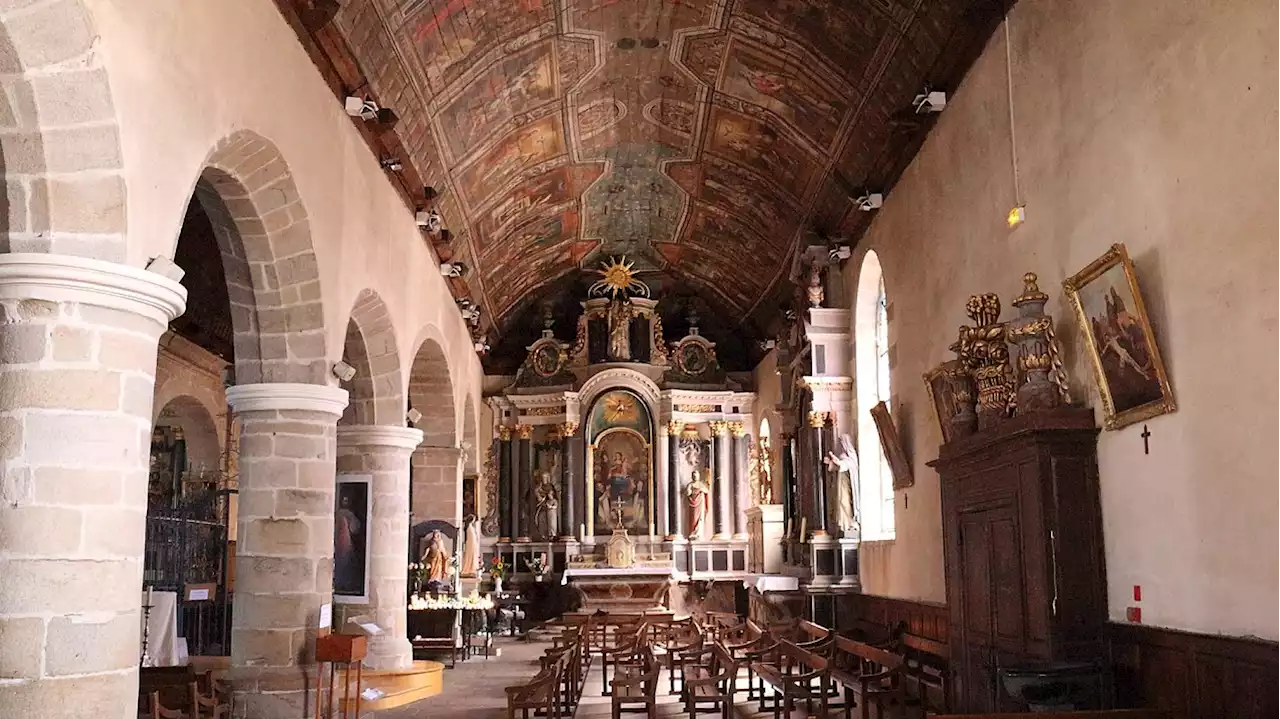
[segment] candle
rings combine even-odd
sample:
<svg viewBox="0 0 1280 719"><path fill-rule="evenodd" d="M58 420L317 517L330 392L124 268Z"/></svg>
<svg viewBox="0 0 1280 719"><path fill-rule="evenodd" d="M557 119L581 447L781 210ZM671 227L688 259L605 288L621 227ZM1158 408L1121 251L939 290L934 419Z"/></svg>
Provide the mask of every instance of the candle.
<svg viewBox="0 0 1280 719"><path fill-rule="evenodd" d="M154 606L152 601L153 597L153 587L148 585L147 589L146 600L145 604L148 606Z"/></svg>
<svg viewBox="0 0 1280 719"><path fill-rule="evenodd" d="M579 537L580 541L585 541L586 531L586 526L583 522L580 526L580 530Z"/></svg>

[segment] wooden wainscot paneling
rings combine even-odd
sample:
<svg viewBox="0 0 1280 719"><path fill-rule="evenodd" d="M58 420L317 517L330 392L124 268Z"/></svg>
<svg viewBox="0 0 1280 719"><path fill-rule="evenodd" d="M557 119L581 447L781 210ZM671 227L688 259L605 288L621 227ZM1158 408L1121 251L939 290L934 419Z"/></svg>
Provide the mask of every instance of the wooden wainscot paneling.
<svg viewBox="0 0 1280 719"><path fill-rule="evenodd" d="M1278 659L1277 644L1273 642L1208 635L1135 625L1109 624L1109 630L1116 688L1120 706L1168 708L1186 719L1272 719L1278 715L1277 686Z"/></svg>
<svg viewBox="0 0 1280 719"><path fill-rule="evenodd" d="M839 610L840 625L836 629L843 631L853 630L865 623L891 628L903 623L909 633L944 643L948 642L949 617L947 605L863 594L840 595Z"/></svg>

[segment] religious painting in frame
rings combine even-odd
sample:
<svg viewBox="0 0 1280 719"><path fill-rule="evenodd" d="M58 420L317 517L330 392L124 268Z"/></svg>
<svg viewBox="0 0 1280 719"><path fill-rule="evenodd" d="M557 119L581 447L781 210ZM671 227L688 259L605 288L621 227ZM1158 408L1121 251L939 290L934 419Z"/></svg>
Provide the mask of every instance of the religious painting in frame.
<svg viewBox="0 0 1280 719"><path fill-rule="evenodd" d="M601 434L592 447L595 511L594 534L608 536L618 527L626 528L628 534L649 534L651 527L651 477L650 446L638 432L625 428L614 428Z"/></svg>
<svg viewBox="0 0 1280 719"><path fill-rule="evenodd" d="M338 603L366 604L369 598L368 583L368 535L371 516L371 475L339 475L336 481L334 513L333 602Z"/></svg>
<svg viewBox="0 0 1280 719"><path fill-rule="evenodd" d="M462 517L478 516L476 491L478 475L464 475L463 479L462 500Z"/></svg>
<svg viewBox="0 0 1280 719"><path fill-rule="evenodd" d="M886 402L882 401L875 405L870 411L878 433L883 451L893 476L893 486L894 490L908 488L914 485L914 477L910 463L901 444L899 436Z"/></svg>
<svg viewBox="0 0 1280 719"><path fill-rule="evenodd" d="M943 444L950 442L953 436L951 420L958 412L952 385L946 374L958 365L957 359L945 362L924 374L924 381L935 420L938 425Z"/></svg>
<svg viewBox="0 0 1280 719"><path fill-rule="evenodd" d="M1063 284L1065 292L1077 316L1103 404L1105 429L1113 430L1160 415L1177 411L1176 402L1139 289L1135 270L1123 244L1115 244L1105 253Z"/></svg>

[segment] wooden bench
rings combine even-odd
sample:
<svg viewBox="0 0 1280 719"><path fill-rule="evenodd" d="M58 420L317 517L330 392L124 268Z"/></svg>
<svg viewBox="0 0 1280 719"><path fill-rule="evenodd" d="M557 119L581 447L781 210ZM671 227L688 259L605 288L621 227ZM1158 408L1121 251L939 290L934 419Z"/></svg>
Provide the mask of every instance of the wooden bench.
<svg viewBox="0 0 1280 719"><path fill-rule="evenodd" d="M880 648L844 637L836 636L833 643L831 679L843 689L842 709L845 717L851 717L853 708L857 707L860 719L870 719L872 705L877 708L876 716L883 716L888 709L902 710L905 706L904 684L902 680L904 661L901 656Z"/></svg>
<svg viewBox="0 0 1280 719"><path fill-rule="evenodd" d="M774 718L778 719L785 713L789 715L799 700L804 700L806 716L814 715L814 703L818 704L821 710L816 716L825 717L829 715L830 681L830 664L828 660L816 653L808 651L783 638L760 652L761 658L751 664L751 669L764 685L759 702L759 711L764 713L767 690L771 688L774 700L772 710Z"/></svg>
<svg viewBox="0 0 1280 719"><path fill-rule="evenodd" d="M748 620L744 625L742 631L735 633L733 642L723 642L725 648L739 666L745 668L748 701L754 701L762 697L763 687L751 668L751 664L761 658L761 652L771 646L776 640L752 620Z"/></svg>
<svg viewBox="0 0 1280 719"><path fill-rule="evenodd" d="M904 632L899 638L898 649L904 660L903 678L908 706L919 706L926 712L948 713L950 688L949 646L945 643Z"/></svg>
<svg viewBox="0 0 1280 719"><path fill-rule="evenodd" d="M1038 719L1174 719L1174 713L1166 709L1110 709L1101 711L1046 711L1034 715ZM944 719L1026 719L1031 714L947 714ZM943 715L930 713L931 718Z"/></svg>
<svg viewBox="0 0 1280 719"><path fill-rule="evenodd" d="M507 699L507 719L516 719L518 711L524 719L529 719L531 710L535 717L540 713L550 719L560 719L562 706L560 693L561 679L567 660L563 656L544 668L530 680L523 684L504 688Z"/></svg>
<svg viewBox="0 0 1280 719"><path fill-rule="evenodd" d="M668 670L669 690L672 694L678 693L676 682L679 677L682 687L685 675L684 668L687 657L701 652L707 640L706 634L698 622L692 619L680 627L680 631L673 631L669 636L668 642L662 645L662 657Z"/></svg>
<svg viewBox="0 0 1280 719"><path fill-rule="evenodd" d="M707 709L719 710L722 719L732 719L738 666L726 648L718 642L708 645L695 654L690 654L685 665L685 674L681 694L686 712L691 719L695 719L699 710Z"/></svg>
<svg viewBox="0 0 1280 719"><path fill-rule="evenodd" d="M649 719L653 719L656 708L656 693L661 665L650 647L645 646L638 655L639 662L618 665L617 677L611 682L612 700L611 698L612 719L620 719L621 713L643 711Z"/></svg>

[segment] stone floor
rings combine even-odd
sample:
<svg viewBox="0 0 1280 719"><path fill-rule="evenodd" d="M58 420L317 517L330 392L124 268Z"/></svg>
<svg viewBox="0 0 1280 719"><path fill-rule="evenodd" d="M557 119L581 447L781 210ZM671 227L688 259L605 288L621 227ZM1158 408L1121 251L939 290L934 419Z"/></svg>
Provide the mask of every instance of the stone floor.
<svg viewBox="0 0 1280 719"><path fill-rule="evenodd" d="M537 673L537 659L549 644L542 642L524 642L513 640L504 640L499 643L503 656L486 660L480 658L460 663L455 669L445 669L443 694L411 705L374 714L362 713L362 717L373 717L377 719L501 719L505 717L505 687L522 682ZM607 719L610 715L610 699L600 695L601 690L599 670L594 664L577 710L572 719ZM662 718L684 716L676 697L660 690L657 716ZM755 714L755 703L748 704L744 693L739 696L735 714L742 719L772 717L772 713ZM698 716L713 719L718 715L711 712L703 712ZM667 680L664 671L661 687L665 689ZM629 717L642 717L642 714L625 714Z"/></svg>

